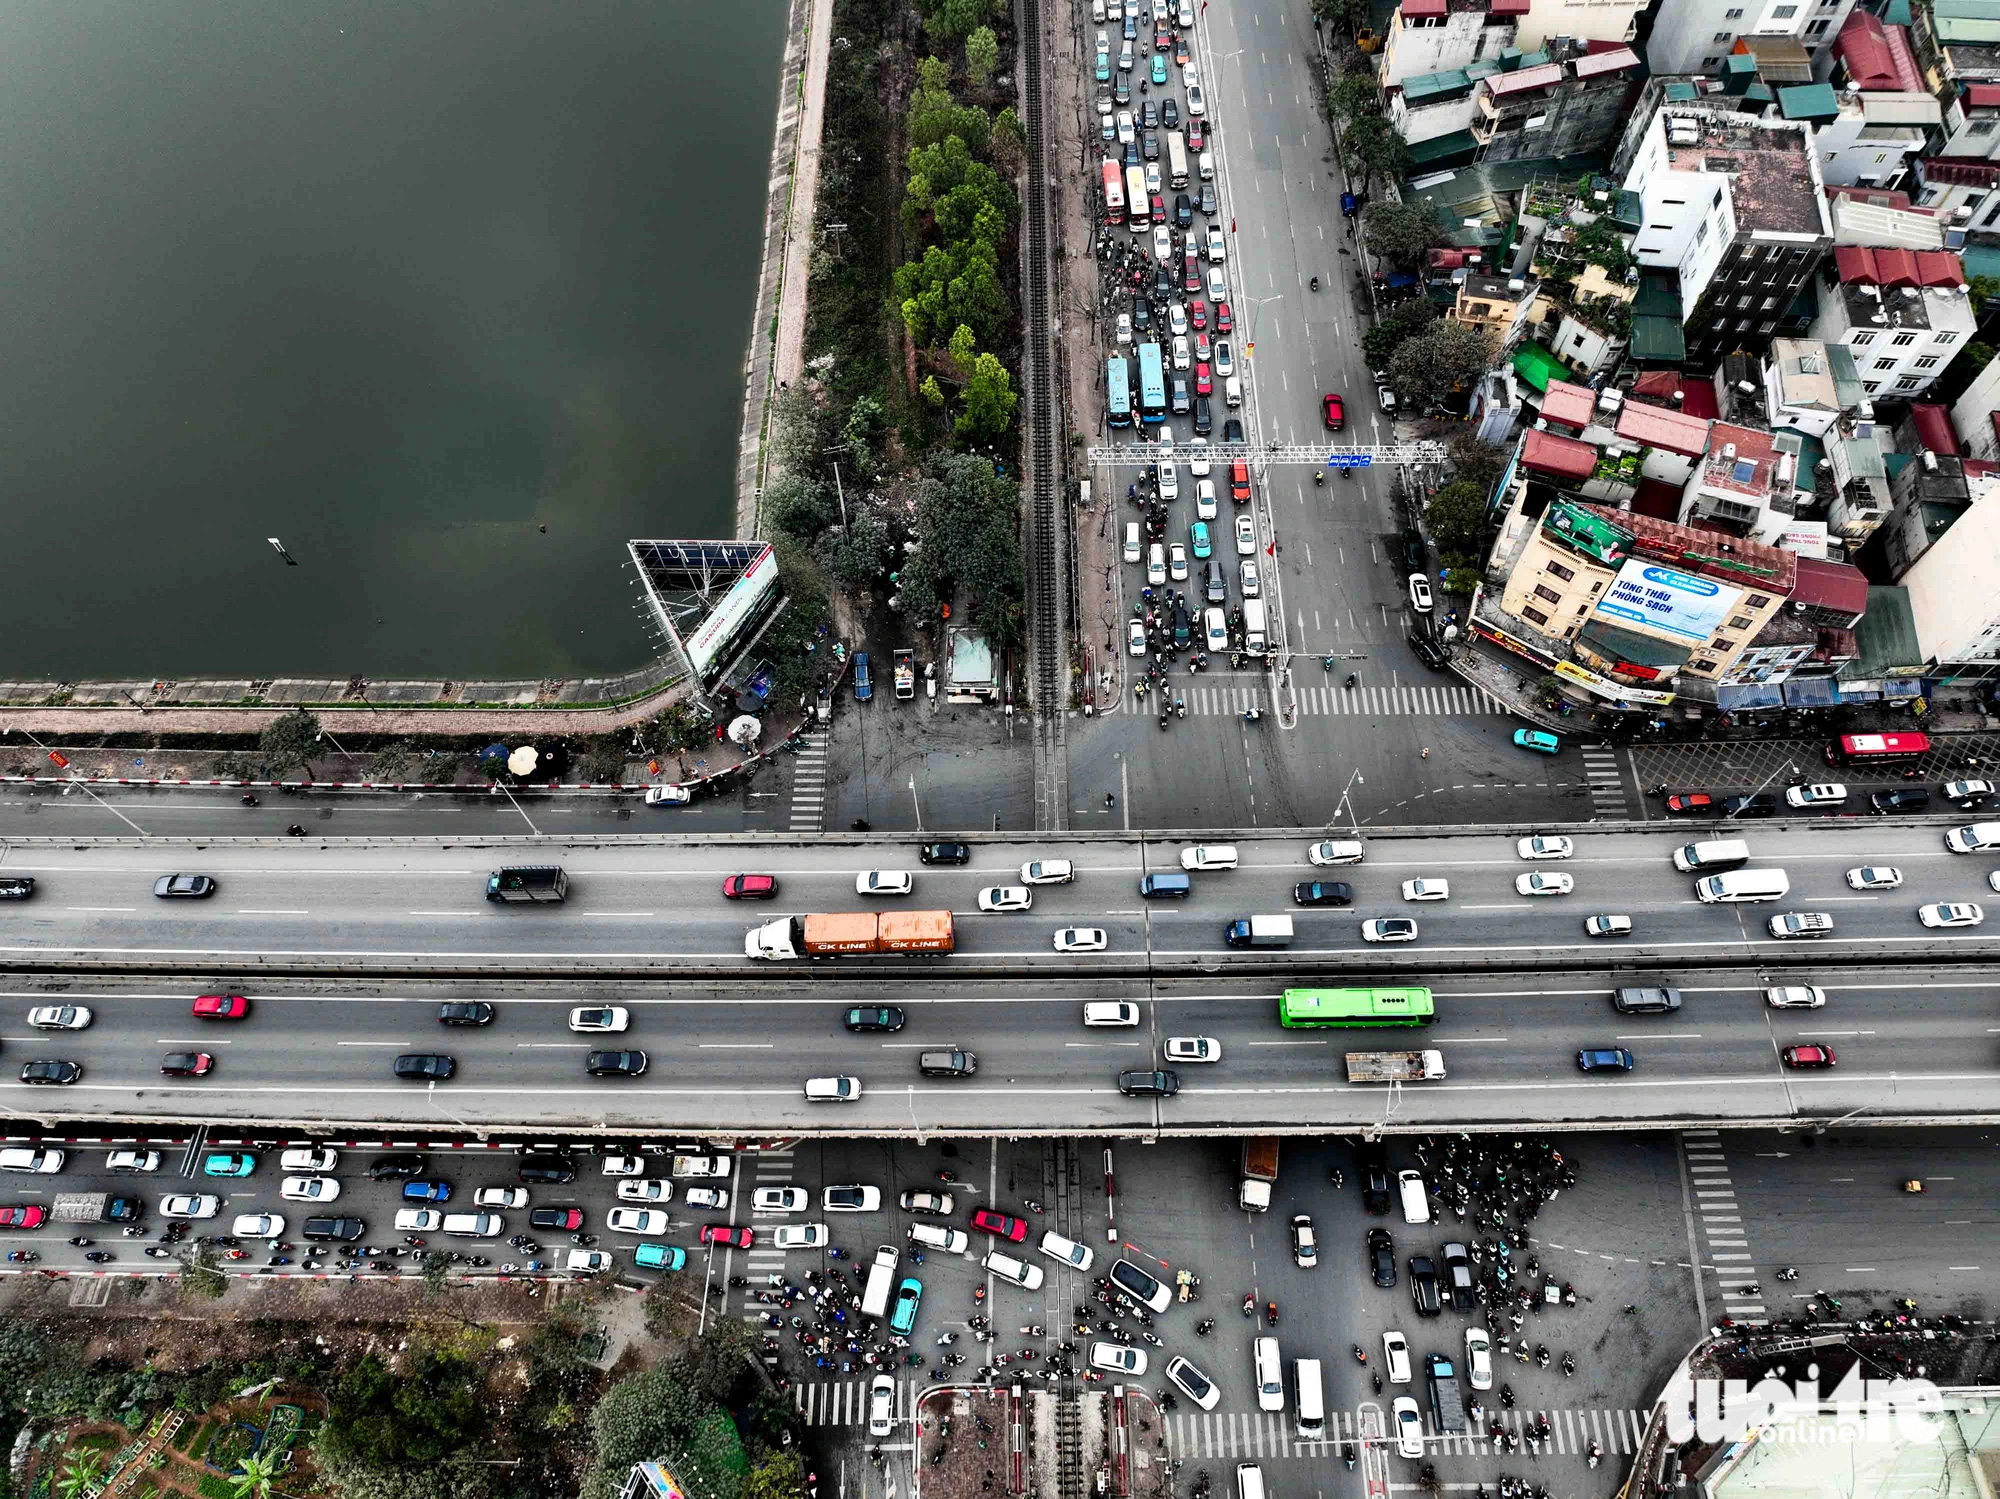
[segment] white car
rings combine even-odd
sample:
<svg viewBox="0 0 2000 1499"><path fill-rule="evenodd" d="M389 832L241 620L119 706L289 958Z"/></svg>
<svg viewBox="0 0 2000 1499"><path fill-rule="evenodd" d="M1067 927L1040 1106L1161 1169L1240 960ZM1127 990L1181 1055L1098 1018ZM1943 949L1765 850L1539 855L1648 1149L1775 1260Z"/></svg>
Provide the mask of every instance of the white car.
<svg viewBox="0 0 2000 1499"><path fill-rule="evenodd" d="M1054 934L1054 950L1059 953L1101 952L1107 950L1108 942L1106 930L1097 928L1064 928Z"/></svg>
<svg viewBox="0 0 2000 1499"><path fill-rule="evenodd" d="M73 1005L39 1006L30 1010L27 1019L28 1025L33 1028L48 1030L79 1030L89 1027L93 1018L92 1011L88 1007Z"/></svg>
<svg viewBox="0 0 2000 1499"><path fill-rule="evenodd" d="M1120 312L1117 316L1115 331L1116 342L1120 345L1131 345L1133 333L1131 317L1129 313Z"/></svg>
<svg viewBox="0 0 2000 1499"><path fill-rule="evenodd" d="M1186 309L1183 304L1176 302L1169 306L1169 333L1175 336L1185 336L1190 332Z"/></svg>
<svg viewBox="0 0 2000 1499"><path fill-rule="evenodd" d="M1935 903L1920 907L1917 914L1922 924L1930 928L1948 928L1977 926L1983 922L1983 910L1977 903Z"/></svg>
<svg viewBox="0 0 2000 1499"><path fill-rule="evenodd" d="M1281 1411L1284 1406L1284 1388L1282 1364L1277 1338L1270 1336L1260 1336L1253 1340L1253 1377L1256 1385L1258 1409L1268 1412Z"/></svg>
<svg viewBox="0 0 2000 1499"><path fill-rule="evenodd" d="M853 1101L862 1096L863 1088L861 1081L850 1075L833 1075L806 1079L803 1091L807 1101Z"/></svg>
<svg viewBox="0 0 2000 1499"><path fill-rule="evenodd" d="M1228 292L1223 269L1218 266L1210 266L1207 273L1206 283L1208 295L1212 301L1219 302L1227 300Z"/></svg>
<svg viewBox="0 0 2000 1499"><path fill-rule="evenodd" d="M1182 30L1189 30L1195 25L1195 15L1193 0L1178 0L1177 9L1177 23Z"/></svg>
<svg viewBox="0 0 2000 1499"><path fill-rule="evenodd" d="M1988 878L1989 888L2000 894L2000 869L1997 869L1989 873Z"/></svg>
<svg viewBox="0 0 2000 1499"><path fill-rule="evenodd" d="M1448 878L1419 878L1402 882L1402 898L1406 901L1440 901L1448 899L1450 892Z"/></svg>
<svg viewBox="0 0 2000 1499"><path fill-rule="evenodd" d="M689 1187L684 1194L684 1205L692 1209L713 1210L719 1211L728 1209L729 1195L725 1189L706 1187Z"/></svg>
<svg viewBox="0 0 2000 1499"><path fill-rule="evenodd" d="M1202 1371L1185 1357L1177 1355L1169 1359L1165 1369L1166 1376L1189 1399L1203 1411L1213 1410L1220 1400L1220 1388Z"/></svg>
<svg viewBox="0 0 2000 1499"><path fill-rule="evenodd" d="M1160 499L1167 501L1177 500L1179 496L1178 473L1175 465L1171 463L1163 463L1158 466L1158 488Z"/></svg>
<svg viewBox="0 0 2000 1499"><path fill-rule="evenodd" d="M645 1167L644 1162L640 1157L624 1155L608 1155L602 1160L601 1175L608 1177L635 1177L643 1175Z"/></svg>
<svg viewBox="0 0 2000 1499"><path fill-rule="evenodd" d="M1186 581L1189 575L1187 550L1183 543L1175 542L1169 545L1169 576L1172 581Z"/></svg>
<svg viewBox="0 0 2000 1499"><path fill-rule="evenodd" d="M1172 366L1176 372L1186 372L1191 368L1192 360L1191 346L1186 336L1172 338L1170 347Z"/></svg>
<svg viewBox="0 0 2000 1499"><path fill-rule="evenodd" d="M1130 111L1119 111L1116 117L1116 127L1118 143L1122 145L1133 143L1136 139L1136 128L1133 115ZM1129 42L1120 60L1120 66L1128 70L1132 66Z"/></svg>
<svg viewBox="0 0 2000 1499"><path fill-rule="evenodd" d="M283 1171L306 1174L324 1174L334 1170L338 1163L338 1153L333 1149L321 1147L293 1148L283 1152L280 1159L280 1166Z"/></svg>
<svg viewBox="0 0 2000 1499"><path fill-rule="evenodd" d="M619 1181L616 1190L617 1199L621 1201L652 1203L666 1203L672 1200L674 1188L670 1180L659 1178L633 1178ZM517 1206L521 1204L503 1204L499 1206ZM688 1196L692 1201L692 1191Z"/></svg>
<svg viewBox="0 0 2000 1499"><path fill-rule="evenodd" d="M514 1209L528 1206L530 1199L529 1190L521 1187L486 1187L475 1190L473 1199L475 1206Z"/></svg>
<svg viewBox="0 0 2000 1499"><path fill-rule="evenodd" d="M1468 1383L1472 1389L1482 1391L1492 1388L1491 1340L1485 1329L1477 1326L1468 1326L1464 1337Z"/></svg>
<svg viewBox="0 0 2000 1499"><path fill-rule="evenodd" d="M1574 878L1566 873L1549 873L1537 871L1518 875L1514 883L1517 894L1528 896L1568 895L1574 890Z"/></svg>
<svg viewBox="0 0 2000 1499"><path fill-rule="evenodd" d="M393 1226L397 1231L422 1233L435 1231L442 1225L443 1213L434 1209L401 1209L394 1213Z"/></svg>
<svg viewBox="0 0 2000 1499"><path fill-rule="evenodd" d="M1162 585L1167 581L1166 572L1166 556L1165 547L1160 543L1154 542L1149 545L1147 563L1147 583L1154 585Z"/></svg>
<svg viewBox="0 0 2000 1499"><path fill-rule="evenodd" d="M1135 657L1142 657L1147 653L1148 645L1146 632L1143 623L1135 619L1128 623L1128 646L1129 654Z"/></svg>
<svg viewBox="0 0 2000 1499"><path fill-rule="evenodd" d="M1825 991L1818 986L1812 985L1769 986L1763 991L1767 1004L1775 1008L1820 1008L1826 1004Z"/></svg>
<svg viewBox="0 0 2000 1499"><path fill-rule="evenodd" d="M237 1237L275 1240L283 1237L288 1222L283 1215L262 1213L236 1215L230 1232Z"/></svg>
<svg viewBox="0 0 2000 1499"><path fill-rule="evenodd" d="M1256 598L1261 596L1261 582L1256 560L1244 559L1239 564L1241 590L1246 598Z"/></svg>
<svg viewBox="0 0 2000 1499"><path fill-rule="evenodd" d="M1291 1218L1290 1233L1295 1264L1302 1269L1317 1268L1317 1246L1315 1229L1309 1215L1299 1214Z"/></svg>
<svg viewBox="0 0 2000 1499"><path fill-rule="evenodd" d="M1226 241L1223 233L1217 225L1210 224L1207 230L1206 243L1207 258L1212 263L1222 263L1226 255Z"/></svg>
<svg viewBox="0 0 2000 1499"><path fill-rule="evenodd" d="M981 911L991 913L1002 913L1029 910L1032 906L1032 893L1023 886L999 886L983 889L978 893L977 904Z"/></svg>
<svg viewBox="0 0 2000 1499"><path fill-rule="evenodd" d="M1190 440L1189 447L1201 450L1190 458L1190 473L1197 478L1208 477L1212 470L1212 461L1207 452L1209 445L1208 438L1197 436Z"/></svg>
<svg viewBox="0 0 2000 1499"><path fill-rule="evenodd" d="M663 1234L667 1229L669 1220L666 1212L654 1209L614 1208L607 1211L606 1226L610 1231L647 1235Z"/></svg>
<svg viewBox="0 0 2000 1499"><path fill-rule="evenodd" d="M1408 592L1412 608L1417 613L1426 614L1432 611L1434 603L1431 587L1425 574L1414 572L1408 575Z"/></svg>
<svg viewBox="0 0 2000 1499"><path fill-rule="evenodd" d="M1633 924L1629 914L1596 914L1585 919L1584 926L1585 933L1594 938L1628 936L1633 932Z"/></svg>
<svg viewBox="0 0 2000 1499"><path fill-rule="evenodd" d="M1233 352L1230 340L1218 339L1214 347L1214 375L1226 379L1234 373Z"/></svg>
<svg viewBox="0 0 2000 1499"><path fill-rule="evenodd" d="M1382 1340L1385 1360L1384 1375L1391 1384L1410 1384L1413 1376L1407 1339L1400 1331L1391 1330L1384 1333Z"/></svg>
<svg viewBox="0 0 2000 1499"><path fill-rule="evenodd" d="M1172 262L1174 250L1171 231L1163 225L1155 228L1153 238L1153 253L1157 262L1162 265L1167 265Z"/></svg>
<svg viewBox="0 0 2000 1499"><path fill-rule="evenodd" d="M1518 840L1517 853L1522 860L1541 860L1568 859L1573 853L1573 843L1568 837L1557 835L1539 835Z"/></svg>
<svg viewBox="0 0 2000 1499"><path fill-rule="evenodd" d="M1171 1062L1198 1063L1213 1063L1221 1061L1222 1049L1218 1039L1199 1036L1168 1037L1164 1044L1164 1058Z"/></svg>
<svg viewBox="0 0 2000 1499"><path fill-rule="evenodd" d="M1418 934L1416 921L1406 918L1380 918L1362 922L1361 935L1365 941L1379 943L1407 942L1415 940Z"/></svg>
<svg viewBox="0 0 2000 1499"><path fill-rule="evenodd" d="M693 799L693 793L690 787L677 784L671 784L647 788L643 800L645 805L690 805Z"/></svg>
<svg viewBox="0 0 2000 1499"><path fill-rule="evenodd" d="M870 1438L885 1438L893 1434L896 1380L888 1374L877 1374L871 1383L868 1407L868 1427Z"/></svg>
<svg viewBox="0 0 2000 1499"><path fill-rule="evenodd" d="M1257 552L1257 543L1254 520L1246 510L1236 515L1234 529L1236 551L1241 556L1251 556Z"/></svg>
<svg viewBox="0 0 2000 1499"><path fill-rule="evenodd" d="M625 1031L629 1027L630 1011L622 1006L577 1007L569 1012L568 1023L570 1031L586 1033L609 1033Z"/></svg>
<svg viewBox="0 0 2000 1499"><path fill-rule="evenodd" d="M1204 117L1206 113L1205 98L1200 84L1190 81L1187 86L1187 112L1192 117ZM1192 64L1184 75L1191 79L1196 75Z"/></svg>
<svg viewBox="0 0 2000 1499"><path fill-rule="evenodd" d="M341 1184L336 1179L323 1176L290 1176L283 1179L281 1186L281 1197L286 1200L323 1203L335 1201L341 1194Z"/></svg>
<svg viewBox="0 0 2000 1499"><path fill-rule="evenodd" d="M574 1248L567 1251L563 1268L570 1274L586 1275L595 1274L611 1268L613 1264L612 1256L606 1251Z"/></svg>
<svg viewBox="0 0 2000 1499"><path fill-rule="evenodd" d="M830 1232L823 1223L784 1224L774 1230L771 1241L774 1247L781 1250L796 1249L814 1249L826 1247L830 1240Z"/></svg>
<svg viewBox="0 0 2000 1499"><path fill-rule="evenodd" d="M1835 783L1816 783L1789 786L1784 794L1787 804L1794 808L1837 806L1845 803L1848 794L1846 786Z"/></svg>
<svg viewBox="0 0 2000 1499"><path fill-rule="evenodd" d="M1194 86L1199 84L1200 78L1198 66L1191 58L1187 66L1183 68L1183 86Z"/></svg>
<svg viewBox="0 0 2000 1499"><path fill-rule="evenodd" d="M1196 500L1197 518L1203 520L1212 520L1217 517L1218 508L1215 484L1212 479L1201 478L1196 480Z"/></svg>
<svg viewBox="0 0 2000 1499"><path fill-rule="evenodd" d="M109 1171L124 1173L149 1173L158 1169L162 1158L158 1151L146 1150L121 1149L110 1152L105 1163Z"/></svg>
<svg viewBox="0 0 2000 1499"><path fill-rule="evenodd" d="M899 1199L899 1206L905 1211L943 1217L949 1217L954 1209L954 1198L950 1193L921 1189L911 1189L902 1193Z"/></svg>
<svg viewBox="0 0 2000 1499"><path fill-rule="evenodd" d="M1898 888L1903 882L1903 876L1900 870L1885 866L1862 866L1847 871L1846 880L1850 887L1859 890L1872 890Z"/></svg>
<svg viewBox="0 0 2000 1499"><path fill-rule="evenodd" d="M1029 861L1020 867L1020 879L1024 885L1065 884L1074 880L1074 866L1071 860L1064 859Z"/></svg>
<svg viewBox="0 0 2000 1499"><path fill-rule="evenodd" d="M160 1212L163 1217L195 1219L203 1219L215 1216L220 1209L220 1198L212 1194L168 1194L161 1199Z"/></svg>
<svg viewBox="0 0 2000 1499"><path fill-rule="evenodd" d="M1148 1356L1144 1349L1106 1342L1092 1343L1089 1358L1090 1366L1094 1369L1135 1378L1144 1376L1148 1366Z"/></svg>
<svg viewBox="0 0 2000 1499"><path fill-rule="evenodd" d="M788 1213L803 1211L809 1206L810 1194L805 1188L794 1186L757 1188L753 1192L752 1206L755 1211Z"/></svg>
<svg viewBox="0 0 2000 1499"><path fill-rule="evenodd" d="M910 871L892 870L870 870L857 875L855 885L857 895L864 896L908 895L912 893L914 886L914 876Z"/></svg>
<svg viewBox="0 0 2000 1499"><path fill-rule="evenodd" d="M1393 1402L1392 1413L1399 1455L1407 1459L1422 1458L1424 1450L1423 1425L1417 1402L1410 1396L1399 1396Z"/></svg>
<svg viewBox="0 0 2000 1499"><path fill-rule="evenodd" d="M880 1210L882 1194L876 1185L831 1185L822 1190L822 1209L829 1212L872 1212Z"/></svg>
<svg viewBox="0 0 2000 1499"><path fill-rule="evenodd" d="M1238 868L1239 852L1235 845L1195 845L1180 850L1179 860L1182 870L1190 872L1196 872Z"/></svg>

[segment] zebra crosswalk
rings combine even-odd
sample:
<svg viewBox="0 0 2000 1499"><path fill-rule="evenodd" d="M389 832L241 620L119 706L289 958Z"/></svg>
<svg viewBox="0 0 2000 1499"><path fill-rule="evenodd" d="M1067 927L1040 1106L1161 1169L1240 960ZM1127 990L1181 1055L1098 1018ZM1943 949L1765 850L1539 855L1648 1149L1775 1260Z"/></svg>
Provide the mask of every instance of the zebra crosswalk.
<svg viewBox="0 0 2000 1499"><path fill-rule="evenodd" d="M1581 754L1594 813L1601 817L1623 819L1629 815L1625 781L1615 749L1596 747L1583 749Z"/></svg>
<svg viewBox="0 0 2000 1499"><path fill-rule="evenodd" d="M790 832L818 832L823 830L828 731L822 728L803 736L803 746L793 758L792 800L790 814Z"/></svg>
<svg viewBox="0 0 2000 1499"><path fill-rule="evenodd" d="M1170 1455L1186 1460L1255 1458L1318 1457L1331 1445L1361 1435L1357 1411L1329 1411L1327 1437L1311 1442L1298 1437L1291 1415L1256 1412L1177 1413L1165 1417ZM1542 1413L1548 1416L1555 1453L1583 1455L1594 1440L1610 1455L1637 1452L1648 1420L1648 1411L1594 1408L1538 1412L1519 1409L1489 1412L1489 1417L1518 1432ZM1473 1455L1492 1453L1492 1442L1483 1435L1440 1436L1426 1416L1426 1454Z"/></svg>
<svg viewBox="0 0 2000 1499"><path fill-rule="evenodd" d="M867 1403L872 1375L869 1379L794 1384L792 1394L803 1424L810 1426L840 1426L863 1425L867 1420ZM895 1418L900 1421L910 1417L914 1386L910 1380L898 1376L895 1400Z"/></svg>
<svg viewBox="0 0 2000 1499"><path fill-rule="evenodd" d="M1299 713L1310 716L1407 716L1420 717L1505 715L1506 710L1483 690L1464 684L1361 686L1351 689L1314 684L1298 689ZM1253 707L1270 708L1269 695L1261 685L1198 685L1175 686L1176 695L1185 697L1191 716L1235 716ZM1147 699L1130 698L1137 709L1157 711L1157 704L1149 693Z"/></svg>
<svg viewBox="0 0 2000 1499"><path fill-rule="evenodd" d="M1761 1324L1768 1321L1739 1205L1734 1192L1725 1151L1718 1130L1691 1129L1683 1132L1682 1145L1691 1191L1701 1219L1705 1256L1712 1266L1727 1316L1745 1324Z"/></svg>

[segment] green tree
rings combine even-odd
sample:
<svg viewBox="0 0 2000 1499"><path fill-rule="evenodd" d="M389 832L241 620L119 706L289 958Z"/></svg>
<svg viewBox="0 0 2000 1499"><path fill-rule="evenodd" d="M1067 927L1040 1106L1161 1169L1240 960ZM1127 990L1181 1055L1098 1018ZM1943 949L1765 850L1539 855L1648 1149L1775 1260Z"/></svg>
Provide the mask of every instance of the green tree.
<svg viewBox="0 0 2000 1499"><path fill-rule="evenodd" d="M1361 26L1369 20L1369 0L1314 0L1314 12L1320 18L1346 30L1350 36Z"/></svg>
<svg viewBox="0 0 2000 1499"><path fill-rule="evenodd" d="M882 517L869 508L855 506L849 525L830 528L820 539L818 555L842 586L850 591L866 588L879 579L886 570L893 550L889 529Z"/></svg>
<svg viewBox="0 0 2000 1499"><path fill-rule="evenodd" d="M1431 538L1441 553L1477 554L1483 550L1487 528L1487 493L1480 485L1455 480L1440 487L1425 507L1425 520Z"/></svg>
<svg viewBox="0 0 2000 1499"><path fill-rule="evenodd" d="M1453 436L1447 443L1448 468L1457 481L1474 485L1486 496L1490 496L1506 466L1506 456L1504 452L1480 441L1468 433L1462 432Z"/></svg>
<svg viewBox="0 0 2000 1499"><path fill-rule="evenodd" d="M918 62L918 79L912 94L907 114L909 139L915 147L924 148L936 145L953 136L961 137L974 154L984 153L990 132L990 122L983 109L959 103L949 89L949 65L937 57L925 57Z"/></svg>
<svg viewBox="0 0 2000 1499"><path fill-rule="evenodd" d="M940 456L914 490L915 530L923 545L903 566L899 580L906 610L914 619L934 619L944 601L964 605L963 612L1001 649L1020 642L1025 583L1018 532L1019 487L994 471L991 460L968 453Z"/></svg>
<svg viewBox="0 0 2000 1499"><path fill-rule="evenodd" d="M489 1429L490 1407L484 1396L482 1371L469 1360L444 1349L416 1344L404 1354L404 1368L398 1374L371 1352L350 1368L331 1392L328 1414L317 1444L375 1467L441 1461L483 1441Z"/></svg>
<svg viewBox="0 0 2000 1499"><path fill-rule="evenodd" d="M704 1396L685 1364L676 1361L622 1379L608 1390L591 1413L592 1459L581 1486L582 1499L611 1499L634 1463L669 1453L677 1453L676 1474L702 1499L735 1499L748 1464L734 1426L725 1411Z"/></svg>
<svg viewBox="0 0 2000 1499"><path fill-rule="evenodd" d="M1384 201L1371 204L1364 217L1362 231L1366 247L1377 256L1399 267L1407 268L1419 261L1428 250L1443 243L1443 227L1433 206L1424 199L1401 202Z"/></svg>
<svg viewBox="0 0 2000 1499"><path fill-rule="evenodd" d="M1365 187L1376 175L1393 182L1407 174L1411 159L1408 149L1400 134L1385 116L1378 114L1364 114L1350 120L1341 138L1342 150L1351 170L1360 170Z"/></svg>
<svg viewBox="0 0 2000 1499"><path fill-rule="evenodd" d="M308 784L312 779L309 761L317 751L321 725L315 716L302 709L275 718L260 732L258 744L264 770L268 774L282 777L284 772L296 767L304 768Z"/></svg>
<svg viewBox="0 0 2000 1499"><path fill-rule="evenodd" d="M1437 311L1427 298L1417 297L1393 306L1380 321L1366 330L1362 337L1363 351L1371 369L1387 369L1397 349L1408 339L1421 331L1437 318Z"/></svg>
<svg viewBox="0 0 2000 1499"><path fill-rule="evenodd" d="M945 405L946 396L935 375L927 373L919 388L919 393L926 403L934 408L940 409Z"/></svg>
<svg viewBox="0 0 2000 1499"><path fill-rule="evenodd" d="M454 1459L404 1467L379 1467L360 1462L350 1453L321 1448L316 1442L313 1457L317 1473L337 1499L493 1499L496 1469L474 1460Z"/></svg>
<svg viewBox="0 0 2000 1499"><path fill-rule="evenodd" d="M1380 113L1380 93L1372 73L1364 69L1344 74L1330 86L1327 97L1328 107L1339 120L1346 122L1367 114Z"/></svg>
<svg viewBox="0 0 2000 1499"><path fill-rule="evenodd" d="M925 9L925 26L934 38L947 43L956 42L965 37L983 22L995 15L997 8L993 0L933 0Z"/></svg>
<svg viewBox="0 0 2000 1499"><path fill-rule="evenodd" d="M57 1485L57 1491L62 1499L79 1499L85 1489L95 1484L101 1472L103 1459L101 1453L72 1451L67 1453L65 1463Z"/></svg>
<svg viewBox="0 0 2000 1499"><path fill-rule="evenodd" d="M980 25L967 35L965 42L965 50L968 78L974 88L983 89L988 85L998 64L999 50L997 38L990 26Z"/></svg>
<svg viewBox="0 0 2000 1499"><path fill-rule="evenodd" d="M951 335L946 349L961 381L971 374L977 354L977 347L972 328L962 324Z"/></svg>
<svg viewBox="0 0 2000 1499"><path fill-rule="evenodd" d="M1026 140L1025 131L1014 108L1010 106L1001 110L994 118L989 146L989 153L996 168L1008 178L1017 177L1025 160Z"/></svg>
<svg viewBox="0 0 2000 1499"><path fill-rule="evenodd" d="M856 397L841 428L841 437L850 473L860 478L870 478L878 471L879 463L876 454L888 427L887 411L876 394L864 392Z"/></svg>
<svg viewBox="0 0 2000 1499"><path fill-rule="evenodd" d="M422 1268L422 1276L426 1295L432 1297L442 1296L448 1290L449 1282L450 1263L442 1253L431 1253L425 1257Z"/></svg>
<svg viewBox="0 0 2000 1499"><path fill-rule="evenodd" d="M218 1267L218 1259L212 1247L200 1246L190 1254L184 1251L180 1262L182 1267L178 1275L179 1290L185 1295L202 1299L215 1300L221 1298L228 1289L228 1278Z"/></svg>
<svg viewBox="0 0 2000 1499"><path fill-rule="evenodd" d="M837 518L837 496L833 485L791 472L783 472L766 482L761 501L763 515L770 526L805 541L813 540Z"/></svg>
<svg viewBox="0 0 2000 1499"><path fill-rule="evenodd" d="M795 1499L803 1491L805 1471L803 1461L795 1448L767 1453L751 1470L744 1483L740 1499Z"/></svg>
<svg viewBox="0 0 2000 1499"><path fill-rule="evenodd" d="M1011 424L1020 397L1013 391L1010 373L997 357L988 352L977 355L973 372L964 389L964 409L954 425L959 440L968 443L997 440Z"/></svg>
<svg viewBox="0 0 2000 1499"><path fill-rule="evenodd" d="M1490 335L1456 322L1441 319L1403 343L1390 361L1389 371L1394 389L1422 411L1467 388L1490 368L1495 350Z"/></svg>
<svg viewBox="0 0 2000 1499"><path fill-rule="evenodd" d="M772 400L769 440L774 458L779 467L792 474L807 477L821 474L825 464L825 450L837 442L831 426L831 412L804 384L781 389Z"/></svg>

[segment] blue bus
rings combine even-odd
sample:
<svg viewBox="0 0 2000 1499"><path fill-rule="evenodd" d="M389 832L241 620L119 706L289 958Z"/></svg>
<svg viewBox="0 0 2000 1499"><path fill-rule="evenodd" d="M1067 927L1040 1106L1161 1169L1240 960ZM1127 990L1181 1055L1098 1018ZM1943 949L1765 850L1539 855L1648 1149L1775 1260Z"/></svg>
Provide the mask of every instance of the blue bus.
<svg viewBox="0 0 2000 1499"><path fill-rule="evenodd" d="M1107 360L1107 382L1109 425L1114 428L1130 427L1132 423L1128 365L1122 356L1113 356Z"/></svg>
<svg viewBox="0 0 2000 1499"><path fill-rule="evenodd" d="M1163 376L1161 349L1157 343L1141 344L1138 350L1140 381L1140 411L1143 422L1148 425L1161 424L1166 418L1166 398Z"/></svg>

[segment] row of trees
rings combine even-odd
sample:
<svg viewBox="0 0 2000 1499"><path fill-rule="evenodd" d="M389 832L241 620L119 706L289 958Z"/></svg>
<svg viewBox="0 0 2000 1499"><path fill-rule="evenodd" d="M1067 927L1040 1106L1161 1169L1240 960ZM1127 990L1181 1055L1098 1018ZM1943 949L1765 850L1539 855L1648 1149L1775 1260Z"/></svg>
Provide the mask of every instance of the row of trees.
<svg viewBox="0 0 2000 1499"><path fill-rule="evenodd" d="M1358 57L1353 68L1334 81L1327 93L1327 106L1336 123L1341 155L1350 172L1359 172L1364 191L1378 175L1386 181L1398 181L1408 170L1411 158L1402 137L1382 109L1380 92L1366 57Z"/></svg>

